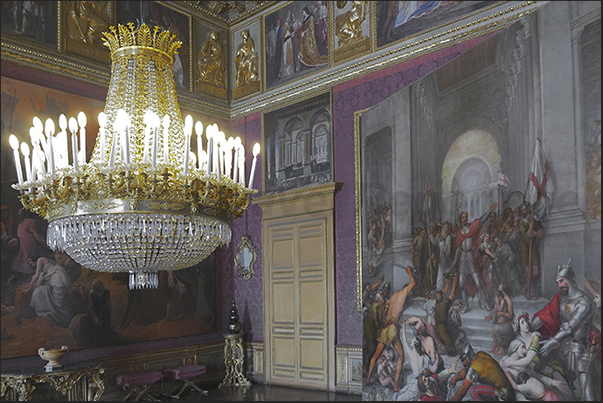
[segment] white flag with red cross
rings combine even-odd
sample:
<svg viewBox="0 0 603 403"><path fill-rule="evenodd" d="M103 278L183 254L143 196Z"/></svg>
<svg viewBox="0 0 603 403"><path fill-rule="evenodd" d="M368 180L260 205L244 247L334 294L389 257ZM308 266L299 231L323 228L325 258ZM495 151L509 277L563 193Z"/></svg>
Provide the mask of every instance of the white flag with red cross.
<svg viewBox="0 0 603 403"><path fill-rule="evenodd" d="M548 209L551 203L554 190L554 186L550 176L550 169L544 151L541 140L537 137L528 186L526 200L531 203L533 210L534 218L540 221L548 213Z"/></svg>

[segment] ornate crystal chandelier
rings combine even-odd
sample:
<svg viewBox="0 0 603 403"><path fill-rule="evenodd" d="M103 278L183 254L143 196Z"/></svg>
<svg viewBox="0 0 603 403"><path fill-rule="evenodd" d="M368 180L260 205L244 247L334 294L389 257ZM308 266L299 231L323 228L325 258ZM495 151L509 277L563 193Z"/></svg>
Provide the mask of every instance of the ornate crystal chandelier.
<svg viewBox="0 0 603 403"><path fill-rule="evenodd" d="M252 167L247 187L245 183L245 150L240 138L227 140L216 124L206 126L203 140L203 123L194 124L197 141L197 155L190 149L194 122L190 114L183 122L176 95L172 66L173 56L181 45L169 31L143 24L137 29L130 22L104 33L105 43L111 50L112 72L105 107L98 117L100 127L90 161L86 161L86 117L81 111L78 118L59 116L59 132L55 134L55 123L49 118L44 124L36 116L30 129L31 146L10 135L19 182L12 187L20 191L22 206L48 219L47 243L52 250L63 250L84 267L103 272L130 272L130 288L158 287L157 271L176 270L190 267L205 259L219 246L231 242L231 220L241 216L248 206L253 189L252 184L260 145L254 144ZM23 179L20 150L27 175Z"/></svg>

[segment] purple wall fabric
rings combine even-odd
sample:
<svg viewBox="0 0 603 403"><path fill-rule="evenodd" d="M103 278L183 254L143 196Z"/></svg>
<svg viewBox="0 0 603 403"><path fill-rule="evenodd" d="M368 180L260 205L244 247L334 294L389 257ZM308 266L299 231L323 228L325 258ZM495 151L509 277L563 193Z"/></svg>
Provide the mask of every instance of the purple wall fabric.
<svg viewBox="0 0 603 403"><path fill-rule="evenodd" d="M214 256L216 264L216 298L218 330L226 333L232 301L234 298L238 312L245 340L254 341L260 341L264 340L263 329L263 290L261 232L262 212L260 207L256 205L252 201L242 217L234 220L232 224L232 239L231 243L218 249ZM245 179L248 184L252 161L252 145L257 142L261 143L261 113L256 113L232 122L228 135L233 137L240 136L245 147L246 158ZM248 280L238 275L234 268L234 255L241 235L249 235L258 251L258 259L254 266L255 274ZM258 157L253 187L259 190L252 198L260 196L262 192L262 151Z"/></svg>
<svg viewBox="0 0 603 403"><path fill-rule="evenodd" d="M357 309L356 211L355 196L354 112L374 106L478 44L493 34L488 34L442 50L395 65L333 87L333 100L334 170L334 181L343 183L342 190L336 194L335 220L336 278L337 344L362 345L362 314Z"/></svg>
<svg viewBox="0 0 603 403"><path fill-rule="evenodd" d="M334 146L333 165L335 181L345 184L335 197L335 240L337 344L362 345L362 314L357 309L356 266L356 220L354 158L354 112L375 105L493 35L489 34L364 76L333 87L333 120ZM264 341L262 238L262 209L251 202L243 216L233 221L231 243L218 249L214 255L216 266L216 288L217 328L219 333L226 333L233 298L236 304L245 340L259 342ZM231 122L228 129L229 136L240 136L246 148L246 182L250 172L252 160L251 150L254 143L261 142L261 111ZM250 236L253 244L258 250L258 259L254 267L255 273L249 281L237 274L234 268L234 255L240 236L246 234ZM258 158L254 187L260 191L251 198L262 195L262 157L266 150L262 150Z"/></svg>

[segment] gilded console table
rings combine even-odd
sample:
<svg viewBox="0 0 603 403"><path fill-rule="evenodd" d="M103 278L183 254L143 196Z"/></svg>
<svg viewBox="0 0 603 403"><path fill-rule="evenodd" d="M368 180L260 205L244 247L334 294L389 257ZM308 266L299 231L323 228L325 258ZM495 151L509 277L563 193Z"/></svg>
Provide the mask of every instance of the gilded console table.
<svg viewBox="0 0 603 403"><path fill-rule="evenodd" d="M233 334L224 334L225 344L224 352L225 358L226 375L223 381L220 383L219 388L227 386L249 386L252 384L245 377L243 374L244 354L242 342L243 333L235 333Z"/></svg>
<svg viewBox="0 0 603 403"><path fill-rule="evenodd" d="M32 395L38 384L46 383L59 393L66 395L68 401L99 401L104 391L104 383L100 375L104 373L104 368L97 364L79 364L67 365L50 372L46 372L43 366L5 372L1 373L1 399L8 401L28 401L32 399Z"/></svg>

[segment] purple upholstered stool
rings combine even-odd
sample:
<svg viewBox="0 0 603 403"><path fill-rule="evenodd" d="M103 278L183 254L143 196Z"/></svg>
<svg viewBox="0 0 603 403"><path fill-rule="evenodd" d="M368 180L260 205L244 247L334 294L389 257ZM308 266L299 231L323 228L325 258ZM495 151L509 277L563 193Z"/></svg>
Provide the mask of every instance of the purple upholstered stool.
<svg viewBox="0 0 603 403"><path fill-rule="evenodd" d="M189 387L197 392L207 395L208 391L202 389L193 382L194 378L205 373L207 369L205 365L189 364L187 365L177 366L164 369L163 374L166 379L185 382L182 386L178 385L173 389L171 393L163 396L175 399L179 399L181 394ZM172 394L179 388L181 388L177 394Z"/></svg>
<svg viewBox="0 0 603 403"><path fill-rule="evenodd" d="M138 401L142 396L149 400L158 401L155 397L148 393L148 389L163 378L163 373L158 370L149 370L143 370L127 373L120 374L116 376L116 383L125 390L129 388L130 390L128 394L123 398L123 402L129 399L132 394L137 393L137 397L133 400Z"/></svg>

